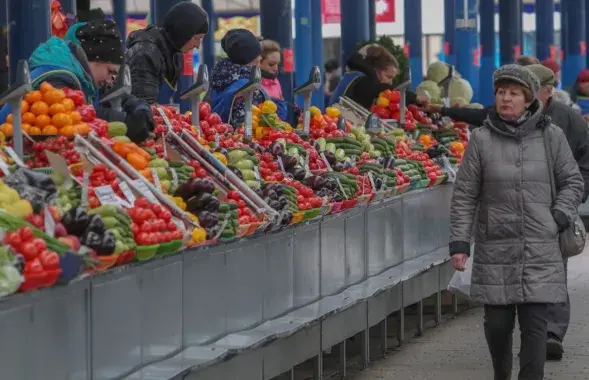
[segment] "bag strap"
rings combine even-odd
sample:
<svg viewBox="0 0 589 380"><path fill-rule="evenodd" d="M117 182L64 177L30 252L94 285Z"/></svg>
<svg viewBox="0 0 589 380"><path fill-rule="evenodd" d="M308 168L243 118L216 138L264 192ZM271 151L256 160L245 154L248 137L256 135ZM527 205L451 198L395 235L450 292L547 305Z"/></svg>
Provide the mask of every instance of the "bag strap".
<svg viewBox="0 0 589 380"><path fill-rule="evenodd" d="M551 193L552 202L554 203L556 199L556 188L554 174L554 165L552 151L550 142L550 138L548 135L547 130L549 125L545 126L542 131L544 147L545 149L548 168L549 180L550 181Z"/></svg>

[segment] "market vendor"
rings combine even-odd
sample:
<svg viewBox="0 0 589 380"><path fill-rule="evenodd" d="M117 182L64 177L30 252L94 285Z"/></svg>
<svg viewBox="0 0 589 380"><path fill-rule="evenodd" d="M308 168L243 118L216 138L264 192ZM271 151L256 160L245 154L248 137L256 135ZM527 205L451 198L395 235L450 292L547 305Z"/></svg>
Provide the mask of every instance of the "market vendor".
<svg viewBox="0 0 589 380"><path fill-rule="evenodd" d="M210 89L207 98L214 112L220 115L223 121L237 127L242 125L245 120L245 101L241 98L235 98L235 93L241 88L248 83L252 68L260 66L262 50L260 42L253 33L246 29L234 29L227 32L221 41L221 46L227 55L227 57L216 62L211 74ZM256 90L253 96L253 104L263 103L268 97L263 90Z"/></svg>
<svg viewBox="0 0 589 380"><path fill-rule="evenodd" d="M375 44L369 46L354 54L348 60L347 65L349 70L343 75L338 85L331 95L329 105L336 104L341 96L345 96L367 109L370 109L376 99L382 91L396 89L393 84L394 78L399 74L399 66L395 57L385 48L379 45ZM407 104L426 104L429 100L410 91L406 91L406 98Z"/></svg>
<svg viewBox="0 0 589 380"><path fill-rule="evenodd" d="M132 93L138 98L150 104L169 104L176 91L177 83L182 71L182 53L188 53L199 47L202 39L209 31L209 18L205 11L198 5L191 2L179 2L171 8L165 16L162 26L150 25L146 28L132 32L127 39L126 63L130 69L133 86Z"/></svg>
<svg viewBox="0 0 589 380"><path fill-rule="evenodd" d="M75 24L69 28L64 40L54 36L36 48L29 59L29 65L31 72L32 86L35 90L40 87L41 83L47 82L56 88L66 88L83 91L86 102L95 105L98 117L107 121L121 121L126 123L128 130L127 134L130 139L140 142L147 138L149 131L153 129L154 123L150 108L133 96L129 95L122 99L122 110L115 110L106 105L99 105L98 101L99 89L111 85L115 80L123 60L123 44L118 29L113 21L102 19ZM0 120L4 121L10 112L10 106L6 105L0 111Z"/></svg>
<svg viewBox="0 0 589 380"><path fill-rule="evenodd" d="M280 82L278 79L279 67L281 60L281 49L279 44L274 41L265 39L261 41L262 48L260 66L262 78L261 83L261 87L267 98L271 98L273 102L277 105L277 114L282 120L286 119L288 108L283 96L282 89Z"/></svg>

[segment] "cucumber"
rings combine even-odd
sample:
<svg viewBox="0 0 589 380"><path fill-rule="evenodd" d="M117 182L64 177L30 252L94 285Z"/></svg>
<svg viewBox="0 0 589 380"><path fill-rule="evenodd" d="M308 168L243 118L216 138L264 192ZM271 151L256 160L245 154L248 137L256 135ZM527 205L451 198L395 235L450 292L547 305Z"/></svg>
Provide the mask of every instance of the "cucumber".
<svg viewBox="0 0 589 380"><path fill-rule="evenodd" d="M169 166L173 168L181 168L185 166L185 163L182 161L168 161Z"/></svg>

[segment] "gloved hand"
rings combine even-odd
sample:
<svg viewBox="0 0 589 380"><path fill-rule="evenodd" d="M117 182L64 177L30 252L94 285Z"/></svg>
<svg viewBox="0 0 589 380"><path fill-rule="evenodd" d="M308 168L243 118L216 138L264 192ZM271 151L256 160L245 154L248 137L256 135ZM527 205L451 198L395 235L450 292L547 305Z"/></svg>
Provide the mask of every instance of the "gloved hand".
<svg viewBox="0 0 589 380"><path fill-rule="evenodd" d="M149 106L132 95L128 95L122 102L122 107L126 114L127 115L125 121L128 130L127 135L132 141L138 143L142 142L147 138L149 133L155 128L155 122L151 110Z"/></svg>

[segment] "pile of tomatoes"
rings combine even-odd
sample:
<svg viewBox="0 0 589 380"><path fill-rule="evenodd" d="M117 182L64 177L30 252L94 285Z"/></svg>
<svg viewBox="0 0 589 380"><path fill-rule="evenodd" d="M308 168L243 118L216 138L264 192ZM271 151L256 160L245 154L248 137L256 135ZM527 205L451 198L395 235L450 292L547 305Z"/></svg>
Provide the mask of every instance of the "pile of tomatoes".
<svg viewBox="0 0 589 380"><path fill-rule="evenodd" d="M128 214L132 220L131 227L131 231L137 244L143 246L153 245L170 242L176 240L181 240L183 237L183 233L172 219L171 213L159 204L151 203L146 198L140 198L135 201L134 207L128 210Z"/></svg>

